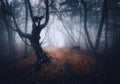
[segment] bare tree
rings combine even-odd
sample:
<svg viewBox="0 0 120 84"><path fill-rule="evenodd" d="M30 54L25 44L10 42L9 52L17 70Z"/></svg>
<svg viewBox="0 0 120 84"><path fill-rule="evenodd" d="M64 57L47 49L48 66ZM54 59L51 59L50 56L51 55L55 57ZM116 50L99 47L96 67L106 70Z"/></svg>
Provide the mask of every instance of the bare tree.
<svg viewBox="0 0 120 84"><path fill-rule="evenodd" d="M95 52L96 52L99 46L99 44L100 40L103 27L105 19L106 9L106 2L107 4L106 0L104 0L102 9L102 13L101 16L102 14L101 18L98 31L97 34L95 45Z"/></svg>
<svg viewBox="0 0 120 84"><path fill-rule="evenodd" d="M8 15L12 17L10 18L12 18L15 25L16 29L13 29L8 23L5 17L6 25L12 29L12 30L16 31L25 43L27 44L27 42L23 40L23 38L28 39L30 41L31 45L33 48L36 54L38 61L42 62L46 62L45 63L50 61L49 58L43 50L41 46L41 43L39 43L39 39L41 38L40 36L41 30L45 27L46 27L47 24L49 19L49 5L50 5L48 1L48 0L43 1L45 2L46 9L45 20L46 21L42 24L41 25L41 20L45 17L43 16L34 16L33 13L31 5L29 0L27 0L28 7L30 12L30 14L32 21L33 25L32 26L32 30L31 34L27 34L25 31L25 33L21 31L18 25L15 17L14 12L12 9L12 8L9 4L7 0L4 2L5 1L1 1L3 4L4 5L10 9L7 9L7 11L4 11L5 15L7 14ZM26 20L26 25L27 23L27 18ZM9 30L8 33L10 33Z"/></svg>
<svg viewBox="0 0 120 84"><path fill-rule="evenodd" d="M106 0L105 11L106 11L105 16L105 26L106 24L105 33L105 50L104 54L106 54L108 50L108 16L109 18L108 11L108 4L107 0Z"/></svg>
<svg viewBox="0 0 120 84"><path fill-rule="evenodd" d="M33 16L33 14L30 2L31 1L27 0L28 1L28 5L30 12L30 13L32 20L33 25L32 28L33 26L31 34L29 34L23 33L18 27L17 30L18 34L23 38L27 38L31 43L31 45L35 51L36 55L39 61L40 60L44 60L42 59L46 60L46 58L49 58L45 55L43 55L44 51L43 51L40 43L39 42L40 36L39 36L41 32L42 29L47 25L49 18L49 5L47 4L49 4L48 0L45 0L46 10L45 23L43 24L40 23L41 21L44 17L45 16L39 16L41 17L37 16ZM15 21L15 18L14 19Z"/></svg>
<svg viewBox="0 0 120 84"><path fill-rule="evenodd" d="M91 41L87 27L87 6L85 1L83 0L81 0L82 6L83 4L84 14L84 28L87 38L89 44L91 49L94 50L94 47Z"/></svg>
<svg viewBox="0 0 120 84"><path fill-rule="evenodd" d="M28 23L28 9L27 0L25 0L25 14L26 12L25 19L25 33L27 33L27 29L28 25L27 27ZM25 43L25 48L24 55L27 56L27 45ZM25 42L27 42L27 39L25 37Z"/></svg>
<svg viewBox="0 0 120 84"><path fill-rule="evenodd" d="M9 5L7 0L3 1L3 0L0 1L1 5L1 9L3 14L3 17L6 27L8 38L8 42L9 52L10 58L14 58L15 52L15 42L13 41L15 41L13 32L10 27L10 25L12 25L11 21L11 17L9 11L5 11L10 9L8 8L12 6L7 7L9 6L7 5Z"/></svg>

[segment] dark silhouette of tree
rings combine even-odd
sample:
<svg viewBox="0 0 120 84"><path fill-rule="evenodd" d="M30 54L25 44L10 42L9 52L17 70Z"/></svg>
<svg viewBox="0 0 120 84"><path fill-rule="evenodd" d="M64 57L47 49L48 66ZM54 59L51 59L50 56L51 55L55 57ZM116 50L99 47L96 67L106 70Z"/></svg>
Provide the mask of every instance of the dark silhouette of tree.
<svg viewBox="0 0 120 84"><path fill-rule="evenodd" d="M105 30L105 49L104 53L105 55L108 51L108 16L109 18L108 11L108 1L106 0L106 1L105 5L106 3L105 8L105 12L106 10L105 17L105 27L106 25Z"/></svg>
<svg viewBox="0 0 120 84"><path fill-rule="evenodd" d="M107 4L106 0L104 0L102 10L101 18L98 31L95 44L95 52L96 52L99 46L99 44L101 36L102 31L104 24L105 20L106 8L106 4Z"/></svg>
<svg viewBox="0 0 120 84"><path fill-rule="evenodd" d="M30 13L32 20L33 23L32 30L31 34L27 34L22 32L18 27L16 31L18 32L18 33L22 38L26 38L30 40L31 44L31 45L35 51L36 55L38 59L39 60L43 60L43 58L45 58L44 61L47 57L44 53L44 52L41 47L41 44L39 42L40 36L39 36L41 32L42 29L47 25L49 18L49 4L48 0L45 0L46 10L45 23L43 24L41 24L41 20L45 17L43 16L38 17L40 16L33 16L33 14L30 2L29 1L29 0L28 1L28 5L29 7ZM14 19L15 21L15 18Z"/></svg>
<svg viewBox="0 0 120 84"><path fill-rule="evenodd" d="M25 33L21 31L18 25L15 17L14 12L11 6L8 2L7 0L5 1L3 1L1 0L2 7L6 7L7 9L2 8L5 10L3 10L5 23L6 23L6 27L8 32L9 39L10 43L9 41L10 44L12 43L11 40L12 40L11 38L12 34L11 36L11 32L12 31L16 31L25 43L27 44L26 39L25 42L23 38L28 39L30 41L31 45L33 48L36 54L38 61L43 62L48 62L49 60L49 58L43 50L41 46L41 43L39 43L40 38L41 39L40 35L41 31L44 27L46 27L47 24L49 20L49 5L52 5L48 3L50 2L47 0L44 1L46 8L46 12L45 16L38 16L34 16L33 13L30 1L28 0L26 2L26 26L24 27L27 27L27 16L28 18L27 13L27 4L28 6L28 7L32 21L32 30L31 34L27 34L25 31ZM16 27L16 29L14 29L10 26L8 21L7 17L8 15L10 19L10 17L12 18L14 23ZM45 17L45 21L42 25L41 23L41 20ZM9 44L10 48L12 48L12 45L10 45ZM10 32L10 30L8 29L12 29L11 30ZM9 28L7 27L11 27Z"/></svg>
<svg viewBox="0 0 120 84"><path fill-rule="evenodd" d="M119 37L118 22L117 17L119 13L115 11L119 9L119 7L117 7L118 1L106 0L100 0L96 1L92 0L93 1L85 0L66 0L56 1L54 0L54 2L51 7L51 10L49 11L49 4L47 5L46 3L46 16L36 16L33 14L35 11L31 5L30 1L29 0L21 1L22 4L19 4L19 2L14 2L18 4L20 5L18 6L25 6L25 9L21 9L26 12L25 17L25 31L24 33L20 30L18 22L17 22L19 15L16 14L16 11L19 11L19 9L15 9L15 12L13 6L9 11L10 6L7 0L1 0L0 2L4 3L4 4L7 8L8 9L3 8L5 10L1 10L5 13L4 16L5 18L3 19L6 21L6 25L9 25L8 32L10 28L10 32L11 30L10 24L7 23L11 20L5 17L7 17L8 16L12 17L11 23L12 21L14 22L17 29L15 29L26 44L28 39L31 43L31 45L34 49L37 55L37 56L39 60L41 56L42 55L38 54L43 52L42 47L41 49L41 43L39 43L41 30L47 25L49 18L49 12L52 13L53 18L54 17L57 16L57 19L61 22L64 29L64 32L62 28L60 32L66 37L65 40L69 40L68 41L68 45L69 43L71 44L70 46L82 45L80 43L84 42L85 44L86 49L92 51L96 55L104 44L104 52L107 52L109 48L109 46L114 46L114 47L119 45ZM32 20L32 30L31 34L27 34L27 28L28 20L29 16ZM45 23L43 24L41 24L41 20L44 19L45 19ZM25 53L27 52L27 48L25 45ZM4 8L3 3L1 7L0 5L0 11L2 8L3 6ZM110 13L111 13L116 16L112 16ZM113 5L109 4L111 3L115 3ZM68 19L72 21L69 23ZM23 15L21 19L23 19L24 16ZM12 9L12 15L11 12L10 12ZM74 20L77 20L75 23ZM74 22L71 25L70 23ZM49 0L45 1L45 3ZM91 30L93 30L92 32L91 34ZM40 47L36 47L36 46L40 46ZM38 7L38 4L37 6L34 7ZM41 4L39 3L38 3L39 5ZM39 11L40 10L36 11L39 12ZM80 25L80 27L77 26ZM12 30L14 30L13 27ZM94 36L94 38L91 37ZM109 24L112 23L111 25ZM80 38L82 37L83 39ZM83 40L85 41L80 41ZM77 36L78 34L78 38ZM66 42L67 45L67 41Z"/></svg>
<svg viewBox="0 0 120 84"><path fill-rule="evenodd" d="M6 27L5 27L7 31L8 40L8 44L9 52L8 51L10 58L14 58L15 52L15 39L14 32L12 31L10 26L12 25L11 16L10 15L10 11L5 11L10 9L8 8L12 6L10 6L8 7L9 4L7 0L6 0L6 4L3 0L0 1L1 5L1 9L3 14L3 19L5 23Z"/></svg>
<svg viewBox="0 0 120 84"><path fill-rule="evenodd" d="M85 1L83 0L81 0L82 6L83 4L84 16L84 27L87 38L88 41L91 49L94 50L94 47L91 41L87 27L87 6Z"/></svg>
<svg viewBox="0 0 120 84"><path fill-rule="evenodd" d="M27 33L28 21L28 7L27 0L25 0L25 15L26 13L25 18L25 33ZM25 43L25 48L24 55L27 56L27 45ZM27 42L27 39L25 37L25 42Z"/></svg>

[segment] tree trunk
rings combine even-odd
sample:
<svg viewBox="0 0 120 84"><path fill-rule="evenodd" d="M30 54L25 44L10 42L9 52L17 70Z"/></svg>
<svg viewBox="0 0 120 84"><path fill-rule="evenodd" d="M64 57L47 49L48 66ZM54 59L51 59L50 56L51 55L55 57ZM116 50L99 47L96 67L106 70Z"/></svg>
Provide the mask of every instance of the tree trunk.
<svg viewBox="0 0 120 84"><path fill-rule="evenodd" d="M25 0L25 7L26 11L25 9L26 13L26 15L25 18L26 16L25 21L25 33L27 33L27 29L28 19L28 12L27 1ZM27 56L27 45L25 43L25 48L24 55ZM27 42L27 38L25 38L25 42Z"/></svg>
<svg viewBox="0 0 120 84"><path fill-rule="evenodd" d="M106 9L105 11L106 0L104 0L102 9L102 13L100 22L98 31L96 40L95 45L95 53L96 53L99 46L99 44L100 40L103 27L105 19Z"/></svg>
<svg viewBox="0 0 120 84"><path fill-rule="evenodd" d="M105 30L105 50L104 54L106 54L108 50L108 5L107 0L106 0L105 11L106 9L105 20L106 27Z"/></svg>
<svg viewBox="0 0 120 84"><path fill-rule="evenodd" d="M84 12L84 27L85 33L87 37L88 42L90 46L91 50L94 50L94 47L91 41L87 27L87 9L86 2L83 0L81 0L82 6L83 4Z"/></svg>

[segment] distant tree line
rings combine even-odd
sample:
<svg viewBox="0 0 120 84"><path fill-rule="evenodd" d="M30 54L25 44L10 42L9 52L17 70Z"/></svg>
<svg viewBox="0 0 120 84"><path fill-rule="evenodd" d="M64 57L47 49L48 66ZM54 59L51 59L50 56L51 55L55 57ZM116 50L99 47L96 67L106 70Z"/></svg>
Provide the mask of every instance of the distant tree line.
<svg viewBox="0 0 120 84"><path fill-rule="evenodd" d="M49 13L54 16L57 16L62 23L64 27L64 31L67 31L68 36L66 36L66 40L70 42L73 46L77 46L81 47L80 41L81 35L85 39L86 49L94 55L98 54L101 49L103 51L102 54L107 54L112 52L115 53L119 53L120 45L120 20L120 10L119 12L120 6L120 1L118 0L53 0L51 7L50 5L50 9ZM21 24L25 23L24 33L27 33L28 27L28 20L34 15L31 15L31 11L28 9L33 9L33 14L38 15L36 14L40 14L43 9L44 11L44 7L39 5L42 3L39 0L39 4L35 6L31 5L31 8L27 2L27 0L23 0L17 1L19 0L13 0L10 2L7 0L1 0L0 3L0 47L1 45L0 50L1 56L5 57L6 54L9 58L16 56L15 36L16 34L14 31L17 26L19 27ZM80 38L76 38L76 36L74 36L73 27L71 27L67 24L65 20L66 18L64 17L69 17L71 21L71 22L77 18L77 19L79 23L76 23L80 25L81 26L75 29L79 30L77 36ZM25 44L25 54L27 54L27 47ZM93 29L96 31L93 33L91 33L90 30ZM12 13L14 14L14 18L11 15L11 10L13 11ZM93 40L92 34L93 36L94 34L95 40ZM26 38L25 37L24 41L27 42ZM21 13L25 12L25 14L24 15ZM37 8L37 11L35 11L35 8ZM83 27L84 31L83 33L82 29ZM15 18L16 20L16 22L14 20ZM16 25L16 23L17 22L18 25ZM75 23L71 24L74 25L74 24Z"/></svg>

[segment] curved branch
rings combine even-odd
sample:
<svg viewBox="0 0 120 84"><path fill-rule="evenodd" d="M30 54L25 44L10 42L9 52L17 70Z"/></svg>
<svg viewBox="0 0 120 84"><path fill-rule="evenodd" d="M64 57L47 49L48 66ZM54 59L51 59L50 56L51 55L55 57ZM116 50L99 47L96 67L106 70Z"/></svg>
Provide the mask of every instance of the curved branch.
<svg viewBox="0 0 120 84"><path fill-rule="evenodd" d="M96 52L99 46L99 43L101 38L102 30L104 25L105 19L106 15L105 17L106 11L106 2L107 4L106 0L104 0L102 10L101 16L102 14L101 18L98 31L97 34L95 45L95 48Z"/></svg>
<svg viewBox="0 0 120 84"><path fill-rule="evenodd" d="M94 47L91 41L89 33L87 27L87 6L85 1L83 0L81 0L82 6L83 4L84 12L84 28L88 41L89 44L91 49L94 50Z"/></svg>
<svg viewBox="0 0 120 84"><path fill-rule="evenodd" d="M45 0L46 9L45 22L45 23L41 25L41 28L44 28L47 24L49 20L49 4L48 0Z"/></svg>
<svg viewBox="0 0 120 84"><path fill-rule="evenodd" d="M30 1L28 0L27 0L29 9L30 15L33 23L34 23L33 18L33 12Z"/></svg>

